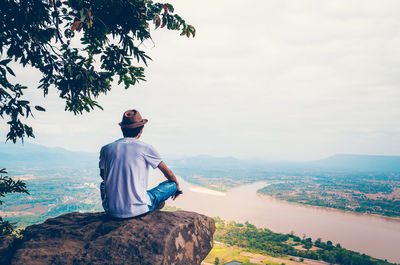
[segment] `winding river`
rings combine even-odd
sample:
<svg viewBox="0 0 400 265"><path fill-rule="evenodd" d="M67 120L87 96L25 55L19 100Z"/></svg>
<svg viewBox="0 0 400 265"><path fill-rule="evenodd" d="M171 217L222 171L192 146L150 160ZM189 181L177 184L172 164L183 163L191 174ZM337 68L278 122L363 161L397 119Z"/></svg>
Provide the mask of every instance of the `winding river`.
<svg viewBox="0 0 400 265"><path fill-rule="evenodd" d="M259 227L268 228L275 232L288 233L292 231L301 238L304 234L314 240L320 237L324 241L331 240L334 244L340 243L343 247L393 262L400 263L400 219L388 218L379 216L347 212L319 207L307 206L289 203L264 196L257 195L255 191L265 186L267 182L259 182L235 188L226 193L221 193L201 188L180 180L184 194L174 201L171 200L166 204L190 211L195 211L210 216L218 216L226 220L233 220L239 222L247 221ZM150 185L162 179L160 175L153 175Z"/></svg>

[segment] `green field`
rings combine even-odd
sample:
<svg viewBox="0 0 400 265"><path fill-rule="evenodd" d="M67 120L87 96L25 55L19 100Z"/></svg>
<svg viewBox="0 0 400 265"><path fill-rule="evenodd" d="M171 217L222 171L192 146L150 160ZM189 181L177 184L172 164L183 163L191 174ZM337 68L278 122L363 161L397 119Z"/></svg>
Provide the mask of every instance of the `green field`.
<svg viewBox="0 0 400 265"><path fill-rule="evenodd" d="M263 255L253 251L235 246L230 246L226 244L218 242L214 242L214 246L213 248L202 264L215 264L216 258L218 258L220 265L224 264L230 261L240 261L244 265L256 264L281 265L281 264L292 265L299 264L299 262L294 261L294 258L284 257L274 257L267 255Z"/></svg>

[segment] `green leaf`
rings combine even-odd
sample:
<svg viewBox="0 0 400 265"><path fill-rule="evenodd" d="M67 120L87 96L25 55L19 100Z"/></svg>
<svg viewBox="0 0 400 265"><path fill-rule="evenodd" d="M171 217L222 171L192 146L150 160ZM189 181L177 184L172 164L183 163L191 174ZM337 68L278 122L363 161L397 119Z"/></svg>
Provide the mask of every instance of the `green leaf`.
<svg viewBox="0 0 400 265"><path fill-rule="evenodd" d="M43 107L39 106L35 106L35 109L39 111L46 111Z"/></svg>
<svg viewBox="0 0 400 265"><path fill-rule="evenodd" d="M193 27L194 26L188 25L189 30L191 33L194 38L196 34L196 29Z"/></svg>
<svg viewBox="0 0 400 265"><path fill-rule="evenodd" d="M20 100L19 99L18 104L22 105L26 105L29 104L29 101L24 100Z"/></svg>
<svg viewBox="0 0 400 265"><path fill-rule="evenodd" d="M10 67L6 66L7 71L8 71L11 75L16 76L15 74Z"/></svg>
<svg viewBox="0 0 400 265"><path fill-rule="evenodd" d="M10 59L6 59L1 61L0 60L0 64L2 65L6 65L12 60Z"/></svg>

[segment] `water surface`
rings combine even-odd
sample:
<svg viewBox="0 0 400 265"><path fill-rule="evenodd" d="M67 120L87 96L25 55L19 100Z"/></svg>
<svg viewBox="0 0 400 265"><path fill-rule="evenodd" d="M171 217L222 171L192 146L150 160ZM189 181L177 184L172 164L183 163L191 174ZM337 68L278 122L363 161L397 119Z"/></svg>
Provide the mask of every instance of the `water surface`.
<svg viewBox="0 0 400 265"><path fill-rule="evenodd" d="M195 186L180 180L184 194L174 201L170 200L167 205L178 207L185 210L194 211L213 217L218 216L226 220L233 220L239 222L247 221L259 227L268 228L275 232L288 233L292 231L301 238L304 234L314 240L320 237L323 241L331 240L334 244L340 243L343 247L393 262L400 263L400 220L378 216L347 212L319 207L312 207L289 203L268 197L257 195L255 191L265 186L267 182L259 182L234 188L225 194L208 192Z"/></svg>

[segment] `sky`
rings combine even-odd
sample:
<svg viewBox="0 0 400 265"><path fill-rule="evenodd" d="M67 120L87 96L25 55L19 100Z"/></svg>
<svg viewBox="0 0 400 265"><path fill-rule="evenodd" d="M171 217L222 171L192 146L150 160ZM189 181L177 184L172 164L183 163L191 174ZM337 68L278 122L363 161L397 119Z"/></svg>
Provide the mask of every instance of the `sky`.
<svg viewBox="0 0 400 265"><path fill-rule="evenodd" d="M272 160L310 160L324 158L337 153L388 155L400 155L400 2L396 0L367 1L363 0L290 0L216 1L206 0L200 1L176 0L168 2L174 5L175 11L196 27L196 37L188 39L175 32L159 29L152 31L153 42L145 43L145 51L153 59L146 71L146 81L127 90L114 83L112 92L97 99L104 108L79 117L64 111L64 102L53 92L44 99L40 90L35 89L41 74L31 69L16 68L17 81L32 87L27 95L33 103L42 105L48 110L44 113L38 113L27 122L34 127L36 138L27 141L48 146L59 146L70 150L96 152L104 145L121 137L119 125L124 110L135 108L149 121L144 130L142 140L155 146L161 154L231 156L239 158L258 158ZM0 122L0 136L4 139L8 128L4 122Z"/></svg>

